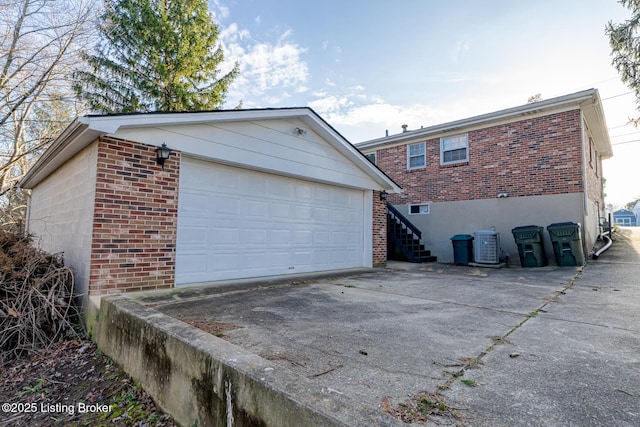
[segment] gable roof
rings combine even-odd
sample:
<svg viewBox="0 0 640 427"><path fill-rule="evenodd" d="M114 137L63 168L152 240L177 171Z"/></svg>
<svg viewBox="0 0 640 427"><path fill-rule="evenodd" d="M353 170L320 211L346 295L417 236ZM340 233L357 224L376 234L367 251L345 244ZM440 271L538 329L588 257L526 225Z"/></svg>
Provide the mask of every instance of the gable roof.
<svg viewBox="0 0 640 427"><path fill-rule="evenodd" d="M626 209L620 209L614 212L613 211L613 215L620 216L631 216L635 218L635 214L631 211Z"/></svg>
<svg viewBox="0 0 640 427"><path fill-rule="evenodd" d="M611 158L613 154L608 132L601 100L597 89L590 89L575 93L485 114L410 131L386 137L355 143L356 147L364 151L373 150L388 145L412 141L418 139L427 139L439 134L455 131L463 132L471 128L478 128L491 126L501 122L513 121L536 114L552 113L559 110L581 109L592 133L596 147L603 159Z"/></svg>
<svg viewBox="0 0 640 427"><path fill-rule="evenodd" d="M115 135L119 130L149 128L154 126L181 125L273 119L299 119L307 126L374 180L384 190L391 193L403 192L401 188L313 110L307 107L295 107L291 108L226 110L195 112L164 112L79 116L59 135L20 181L18 185L22 188L33 188L67 161L98 138L107 135Z"/></svg>

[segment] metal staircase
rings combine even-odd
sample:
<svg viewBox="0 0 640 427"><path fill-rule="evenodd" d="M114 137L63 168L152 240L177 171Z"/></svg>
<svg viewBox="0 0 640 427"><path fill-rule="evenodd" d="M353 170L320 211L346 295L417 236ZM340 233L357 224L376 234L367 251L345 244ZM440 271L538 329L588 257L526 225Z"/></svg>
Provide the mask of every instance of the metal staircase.
<svg viewBox="0 0 640 427"><path fill-rule="evenodd" d="M407 261L416 263L431 262L437 261L437 257L431 255L430 251L426 249L420 242L422 232L394 207L387 201L387 233L388 259Z"/></svg>

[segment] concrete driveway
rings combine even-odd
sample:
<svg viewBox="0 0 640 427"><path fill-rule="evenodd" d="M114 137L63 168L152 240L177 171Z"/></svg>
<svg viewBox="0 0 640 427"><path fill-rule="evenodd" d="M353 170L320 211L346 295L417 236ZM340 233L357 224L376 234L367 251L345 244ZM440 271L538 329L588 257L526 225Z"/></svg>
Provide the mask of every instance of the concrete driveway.
<svg viewBox="0 0 640 427"><path fill-rule="evenodd" d="M640 425L640 232L626 228L610 250L583 268L562 267L490 269L431 264L390 263L387 269L296 282L260 281L249 283L227 283L135 298L141 303L177 319L195 325L308 380L326 393L346 396L369 410L402 413L414 421L431 411L429 424L479 426Z"/></svg>

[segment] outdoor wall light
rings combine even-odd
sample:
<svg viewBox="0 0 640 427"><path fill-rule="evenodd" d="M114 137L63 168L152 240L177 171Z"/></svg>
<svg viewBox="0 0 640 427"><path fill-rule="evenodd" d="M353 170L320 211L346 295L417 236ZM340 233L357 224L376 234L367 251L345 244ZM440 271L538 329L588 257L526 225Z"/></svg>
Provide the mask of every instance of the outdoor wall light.
<svg viewBox="0 0 640 427"><path fill-rule="evenodd" d="M381 201L385 201L387 197L387 195L388 193L384 190L380 192L379 195Z"/></svg>
<svg viewBox="0 0 640 427"><path fill-rule="evenodd" d="M307 131L306 130L299 127L296 127L294 130L294 134L300 136L306 135L307 133Z"/></svg>
<svg viewBox="0 0 640 427"><path fill-rule="evenodd" d="M161 147L157 147L156 150L156 163L162 166L162 170L164 170L164 165L165 161L169 158L170 155L172 150L171 149L167 147L165 143L163 143Z"/></svg>

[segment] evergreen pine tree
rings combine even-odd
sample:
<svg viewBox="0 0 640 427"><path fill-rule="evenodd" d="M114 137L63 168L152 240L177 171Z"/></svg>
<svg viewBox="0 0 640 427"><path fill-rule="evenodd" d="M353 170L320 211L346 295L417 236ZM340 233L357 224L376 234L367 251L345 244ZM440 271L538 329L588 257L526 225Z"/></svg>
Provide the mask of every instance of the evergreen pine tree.
<svg viewBox="0 0 640 427"><path fill-rule="evenodd" d="M75 89L79 97L87 101L93 111L101 113L116 113L162 111L187 111L210 110L221 108L229 86L238 73L238 65L222 76L218 68L224 59L222 48L217 46L218 28L208 10L206 0L105 0L105 8L99 28L101 40L96 47L95 54L84 53L88 68L75 72Z"/></svg>

